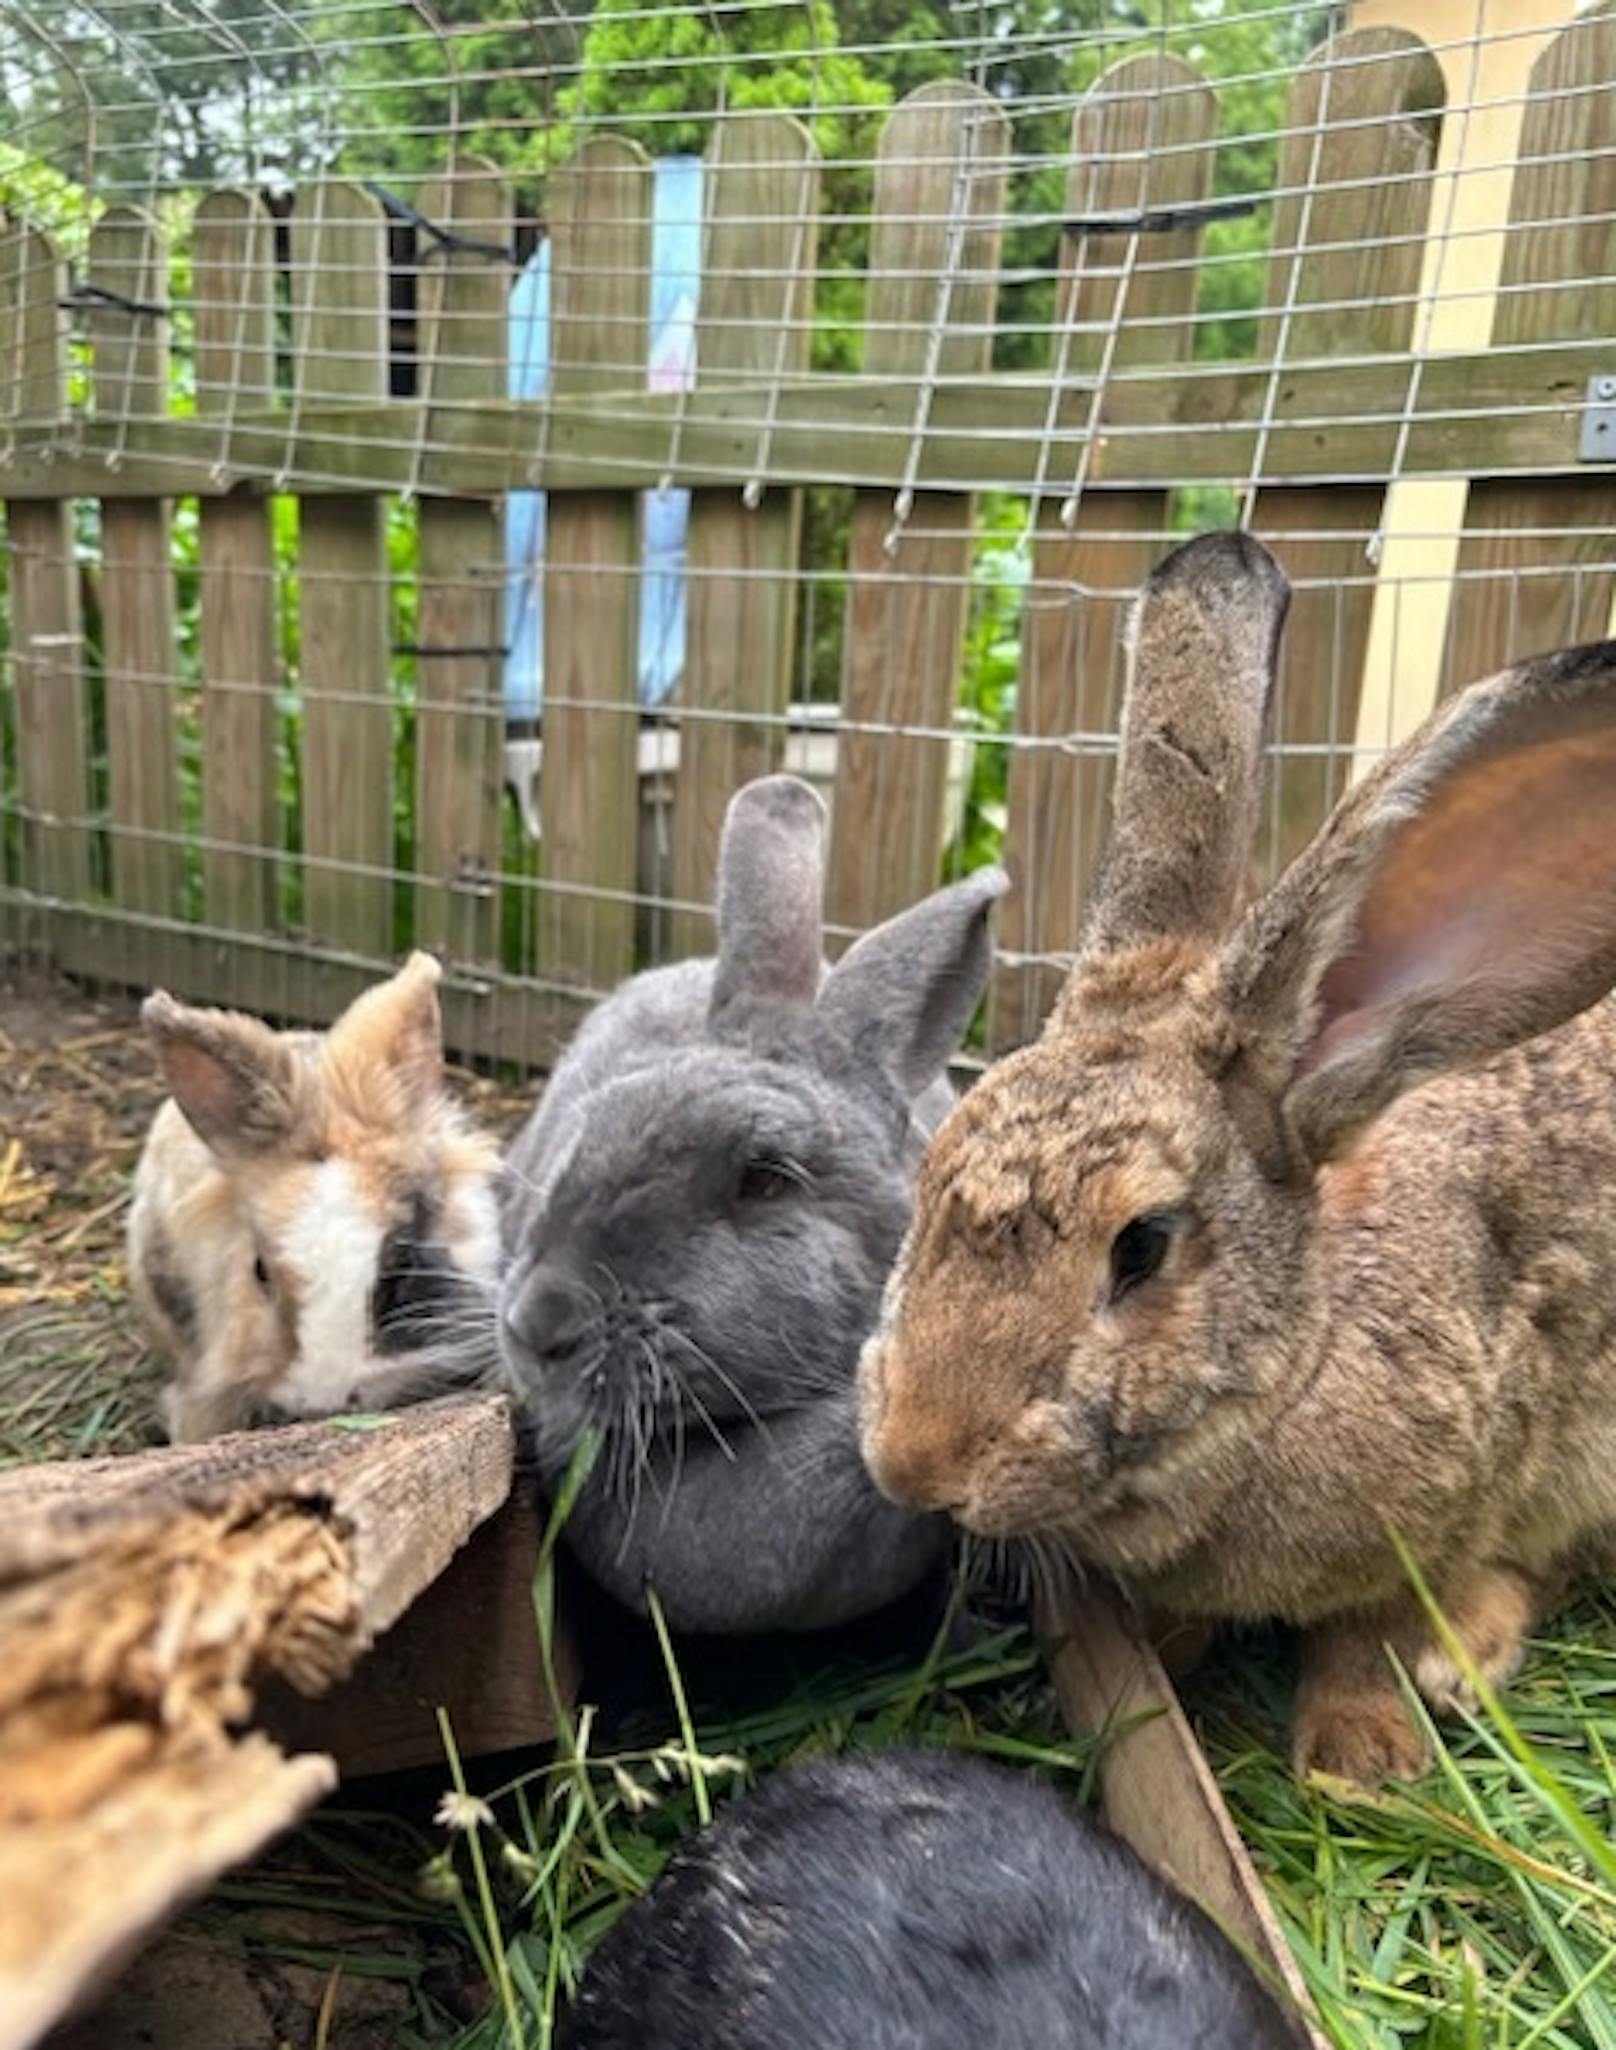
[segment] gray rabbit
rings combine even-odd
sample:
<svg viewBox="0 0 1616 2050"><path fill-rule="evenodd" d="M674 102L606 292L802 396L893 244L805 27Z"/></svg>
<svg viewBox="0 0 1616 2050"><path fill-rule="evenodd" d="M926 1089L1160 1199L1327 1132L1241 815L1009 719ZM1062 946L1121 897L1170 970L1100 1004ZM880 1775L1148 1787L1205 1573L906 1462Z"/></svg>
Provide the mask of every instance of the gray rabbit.
<svg viewBox="0 0 1616 2050"><path fill-rule="evenodd" d="M506 1264L498 1308L504 1373L533 1426L542 1473L554 1486L586 1430L597 1434L597 1454L568 1522L568 1542L586 1570L615 1597L640 1610L650 1580L673 1627L702 1633L821 1628L873 1611L912 1588L947 1550L947 1519L904 1513L881 1499L863 1471L855 1436L853 1374L910 1215L919 1154L954 1100L945 1069L982 994L991 960L988 913L1008 880L984 868L869 933L827 970L820 940L825 807L806 783L778 775L749 783L730 803L718 858L718 957L641 973L586 1018L506 1160Z"/></svg>

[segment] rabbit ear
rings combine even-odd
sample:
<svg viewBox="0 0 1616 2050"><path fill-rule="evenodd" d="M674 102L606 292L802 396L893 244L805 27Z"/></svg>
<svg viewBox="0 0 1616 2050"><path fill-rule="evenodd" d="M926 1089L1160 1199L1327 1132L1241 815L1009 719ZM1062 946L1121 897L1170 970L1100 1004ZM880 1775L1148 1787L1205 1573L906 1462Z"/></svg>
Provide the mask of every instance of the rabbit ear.
<svg viewBox="0 0 1616 2050"><path fill-rule="evenodd" d="M168 1090L199 1137L222 1159L241 1159L285 1144L300 1116L299 1066L296 1057L272 1029L256 1019L223 1010L190 1008L160 990L147 998L141 1009L142 1022L156 1050Z"/></svg>
<svg viewBox="0 0 1616 2050"><path fill-rule="evenodd" d="M1318 837L1251 914L1224 954L1224 988L1248 1070L1315 1163L1340 1152L1356 1131L1405 1089L1442 1072L1483 1060L1576 1016L1616 983L1616 641L1535 660L1474 687L1450 703L1343 801Z"/></svg>
<svg viewBox="0 0 1616 2050"><path fill-rule="evenodd" d="M850 1035L883 1055L908 1093L915 1096L937 1078L961 1040L986 986L992 955L989 918L993 904L1008 890L1010 878L998 868L983 868L865 934L827 976L817 1008Z"/></svg>
<svg viewBox="0 0 1616 2050"><path fill-rule="evenodd" d="M765 996L811 1005L822 971L821 916L825 806L813 788L792 776L774 775L749 782L730 801L719 849L717 898L718 958L712 1001L714 1015L740 997Z"/></svg>
<svg viewBox="0 0 1616 2050"><path fill-rule="evenodd" d="M1262 748L1281 632L1289 601L1289 583L1269 552L1249 534L1224 532L1203 535L1173 551L1152 573L1133 617L1131 662L1110 842L1083 940L1084 951L1105 950L1161 937L1220 937L1229 927L1239 899L1258 815Z"/></svg>
<svg viewBox="0 0 1616 2050"><path fill-rule="evenodd" d="M412 1103L426 1102L442 1087L444 1054L440 999L441 965L431 954L416 950L396 974L358 996L330 1027L321 1055L327 1079L359 1101L388 1101L401 1086ZM383 1122L390 1122L390 1112L377 1111Z"/></svg>

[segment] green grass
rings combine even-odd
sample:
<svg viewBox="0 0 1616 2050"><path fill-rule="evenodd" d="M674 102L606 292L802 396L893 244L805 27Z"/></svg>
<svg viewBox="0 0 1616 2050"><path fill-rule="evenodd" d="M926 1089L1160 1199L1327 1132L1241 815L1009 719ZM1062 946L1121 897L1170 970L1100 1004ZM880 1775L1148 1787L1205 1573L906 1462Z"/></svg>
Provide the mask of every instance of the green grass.
<svg viewBox="0 0 1616 2050"><path fill-rule="evenodd" d="M1194 1690L1202 1733L1237 1821L1263 1868L1271 1897L1335 2042L1384 2050L1616 2050L1616 1860L1608 1841L1616 1813L1616 1604L1596 1594L1560 1618L1553 1634L1534 1641L1526 1670L1491 1714L1429 1730L1438 1752L1433 1772L1418 1785L1345 1799L1295 1781L1275 1754L1289 1693L1288 1661L1257 1650Z"/></svg>

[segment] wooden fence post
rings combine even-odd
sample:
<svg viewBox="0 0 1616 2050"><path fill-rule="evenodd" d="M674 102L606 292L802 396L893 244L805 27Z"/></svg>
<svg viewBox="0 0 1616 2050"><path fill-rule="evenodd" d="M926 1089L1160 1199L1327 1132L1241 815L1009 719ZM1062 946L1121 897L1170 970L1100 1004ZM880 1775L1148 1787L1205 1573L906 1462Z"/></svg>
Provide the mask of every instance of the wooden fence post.
<svg viewBox="0 0 1616 2050"><path fill-rule="evenodd" d="M1616 15L1607 9L1566 26L1534 63L1514 179L1492 338L1495 347L1516 349L1589 335L1609 336L1616 355ZM1441 679L1442 696L1513 661L1609 634L1616 579L1611 566L1611 539L1616 530L1616 485L1608 468L1576 478L1477 478L1470 485Z"/></svg>
<svg viewBox="0 0 1616 2050"><path fill-rule="evenodd" d="M638 629L640 538L639 501L631 490L553 493L548 500L544 579L544 687L540 809L542 833L538 971L541 979L598 991L613 988L633 967L637 843ZM587 141L551 183L551 391L557 399L612 389L643 390L648 344L652 185L648 156L635 144L611 136Z"/></svg>
<svg viewBox="0 0 1616 2050"><path fill-rule="evenodd" d="M889 491L862 491L855 502L849 546L849 584L828 899L831 923L856 930L890 915L935 886L939 878L949 755L973 553L972 500L964 494L920 492L900 524ZM865 374L940 383L984 372L990 360L1009 143L1009 117L992 94L962 81L939 80L911 92L887 121L878 157L866 311Z"/></svg>
<svg viewBox="0 0 1616 2050"><path fill-rule="evenodd" d="M276 573L270 500L257 492L200 500L204 902L207 922L215 928L261 935L280 922L277 890L279 831L275 738L277 707ZM199 416L220 421L220 461L228 463L232 417L238 410L270 407L275 399L273 228L259 196L251 191L222 190L206 196L196 208L193 257L196 334L196 401Z"/></svg>
<svg viewBox="0 0 1616 2050"><path fill-rule="evenodd" d="M501 639L503 635L502 522L496 500L476 497L428 497L421 502L416 804L416 943L483 966L498 963L503 739ZM492 253L418 246L418 340L424 432L431 446L435 419L461 404L505 397L510 267ZM480 159L462 157L422 189L417 204L426 218L492 250L509 246L512 234L510 199L496 167Z"/></svg>
<svg viewBox="0 0 1616 2050"><path fill-rule="evenodd" d="M1277 386L1288 364L1405 351L1412 342L1445 91L1441 68L1423 41L1400 29L1370 28L1335 37L1316 52L1295 82L1289 99L1258 354L1276 380L1276 424L1265 474L1283 476L1285 430ZM1270 768L1267 823L1258 848L1277 869L1309 840L1349 781L1374 595L1375 568L1368 546L1381 527L1387 485L1290 486L1272 481L1258 489L1251 524L1276 550L1296 587L1284 644L1273 727L1278 753ZM1286 746L1309 751L1287 758Z"/></svg>
<svg viewBox="0 0 1616 2050"><path fill-rule="evenodd" d="M23 814L18 881L28 890L69 903L84 903L91 891L89 745L83 663L83 634L71 502L63 499L12 499L5 506L11 573L11 665L15 701L18 789ZM14 221L0 232L0 338L9 338L0 408L14 418L50 419L64 414L66 399L66 315L59 305L67 286L66 266L45 233Z"/></svg>
<svg viewBox="0 0 1616 2050"><path fill-rule="evenodd" d="M299 511L300 652L303 733L302 826L306 868L304 923L316 940L383 961L393 957L393 720L390 689L390 596L384 498L374 492L302 496ZM387 396L386 228L380 204L357 184L326 179L298 196L292 218L292 303L297 403L382 400Z"/></svg>
<svg viewBox="0 0 1616 2050"><path fill-rule="evenodd" d="M1160 552L1168 519L1169 493L1085 488L1068 532L1060 509L1083 459L1073 451L1049 478L1050 496L1041 507L1021 633L1016 749L1010 763L1005 859L1015 886L1000 912L999 942L1010 958L996 970L988 1042L998 1052L1035 1037L1064 976L1064 966L1035 957L1070 954L1107 826L1115 754L1079 736L1114 733L1118 723L1124 666L1123 629L1131 596ZM1074 114L1065 210L1073 221L1204 201L1213 178L1217 121L1216 98L1195 69L1174 56L1148 55L1123 60L1103 74ZM1068 236L1063 243L1053 374L1096 374L1102 366L1105 328L1115 322L1112 369L1182 361L1191 355L1200 231L1192 227L1140 237L1131 263L1127 235Z"/></svg>
<svg viewBox="0 0 1616 2050"><path fill-rule="evenodd" d="M698 492L693 497L688 541L687 652L681 702L680 752L673 810L671 891L681 904L711 903L719 832L729 795L744 782L779 765L793 664L802 501L801 491L774 489L749 506L737 486ZM809 131L789 115L730 115L719 128L710 151L696 363L702 387L746 384L760 391L756 437L758 479L768 471L767 389L777 380L808 369L818 229L819 155ZM683 956L712 950L712 915L705 909L675 911L671 953Z"/></svg>
<svg viewBox="0 0 1616 2050"><path fill-rule="evenodd" d="M177 738L178 671L168 499L110 497L102 499L102 615L111 834L112 897L125 910L177 919L183 914L185 869L179 805ZM87 316L93 354L95 411L98 419L123 423L167 413L168 323L166 304L168 281L163 243L154 221L134 206L108 208L90 231L89 282L125 303L97 304Z"/></svg>

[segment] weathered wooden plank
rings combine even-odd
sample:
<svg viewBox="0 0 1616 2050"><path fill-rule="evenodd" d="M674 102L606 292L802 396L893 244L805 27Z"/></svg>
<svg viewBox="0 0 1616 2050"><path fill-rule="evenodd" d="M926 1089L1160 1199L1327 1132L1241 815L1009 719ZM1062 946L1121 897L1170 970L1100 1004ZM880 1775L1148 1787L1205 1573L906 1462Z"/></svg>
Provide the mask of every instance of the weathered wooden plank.
<svg viewBox="0 0 1616 2050"><path fill-rule="evenodd" d="M168 500L107 498L101 512L101 599L111 833L111 888L114 899L132 908L173 916L183 908L185 867L179 801L177 740L178 680ZM139 417L161 417L167 410L168 340L164 315L103 304L88 313L96 414L114 427ZM138 208L110 207L92 227L89 246L90 284L143 307L163 305L168 290L165 251L156 224Z"/></svg>
<svg viewBox="0 0 1616 2050"><path fill-rule="evenodd" d="M91 888L89 751L80 599L69 503L61 500L14 500L6 505L6 529L10 576L10 651L16 727L18 792L23 814L18 881L27 890L67 901L85 901ZM0 385L0 424L24 410L43 414L63 411L66 397L66 320L59 303L67 284L66 267L47 235L19 223L8 223L0 233L0 345L6 348L4 380Z"/></svg>
<svg viewBox="0 0 1616 2050"><path fill-rule="evenodd" d="M506 1498L512 1479L512 1426L503 1402L484 1400L428 1406L355 1428L321 1423L227 1438L197 1448L34 1468L0 1476L0 1627L8 1652L0 1683L0 1882L9 1910L0 1921L0 2047L21 2050L90 1989L188 1896L274 1834L332 1783L327 1759L287 1759L261 1736L233 1734L268 1675L312 1694L342 1678Z"/></svg>
<svg viewBox="0 0 1616 2050"><path fill-rule="evenodd" d="M533 1481L518 1478L505 1505L476 1531L442 1574L399 1619L352 1674L327 1694L310 1700L281 1685L264 1691L257 1720L285 1750L329 1752L344 1779L442 1764L443 1750L437 1711L447 1712L461 1756L483 1756L547 1742L554 1734L554 1704L534 1621L532 1589L544 1513ZM552 1647L556 1684L569 1702L577 1679L571 1640L560 1631Z"/></svg>
<svg viewBox="0 0 1616 2050"><path fill-rule="evenodd" d="M1445 92L1440 64L1421 40L1399 29L1371 28L1336 36L1316 53L1292 85L1282 160L1258 354L1271 358L1277 382L1293 360L1352 359L1408 350L1414 337L1419 283ZM1250 525L1276 546L1295 588L1280 666L1273 729L1276 744L1261 851L1271 869L1281 866L1310 838L1349 780L1374 594L1369 542L1380 526L1385 499L1382 487L1300 489L1283 485L1258 491Z"/></svg>
<svg viewBox="0 0 1616 2050"><path fill-rule="evenodd" d="M230 466L215 465L216 432L197 421L135 422L115 432L88 421L63 451L60 426L19 422L12 450L0 446L0 496L150 495L157 490L216 497L243 481L267 489L279 479L311 496L349 491L356 476L382 488L465 495L536 487L560 492L744 485L752 472L768 388L699 390L677 399L636 390L569 400L470 405L434 423L434 445L416 453L424 426L414 401L299 409L295 420L239 421ZM1588 379L1608 369L1610 342L1595 337L1516 352L1491 350L1429 359L1414 389L1410 356L1291 365L1278 391L1262 366L1213 363L1117 372L1107 381L1087 484L1142 489L1201 482L1244 483L1253 472L1265 411L1273 404L1262 468L1267 481L1384 482L1392 473L1403 415L1412 411L1403 474L1588 474L1578 444ZM1088 430L1093 380L1076 379L1054 399L1038 378L1008 372L936 389L914 483L919 490L1030 492L1074 462ZM907 478L920 381L820 375L778 388L769 469L774 485L837 483L893 490ZM102 453L116 446L122 466L109 475Z"/></svg>
<svg viewBox="0 0 1616 2050"><path fill-rule="evenodd" d="M384 501L373 494L350 492L328 497L302 497L299 514L300 655L303 732L302 828L306 869L304 923L314 938L387 960L393 949L393 718L390 694L390 599ZM291 225L295 407L322 400L381 400L387 391L386 224L378 201L356 184L327 179L298 195Z"/></svg>
<svg viewBox="0 0 1616 2050"><path fill-rule="evenodd" d="M269 503L262 497L240 493L200 503L204 900L207 921L215 927L263 933L277 918L277 859L280 825L275 756L277 659L274 550ZM273 224L258 195L247 191L218 191L204 198L195 212L194 253L197 413L218 425L219 461L229 461L233 416L244 407L267 407L275 398Z"/></svg>
<svg viewBox="0 0 1616 2050"><path fill-rule="evenodd" d="M840 729L827 886L831 923L854 930L875 923L935 886L940 865L949 749L968 603L973 544L972 506L968 496L915 493L901 521L888 494L866 494L856 501L850 530ZM927 437L933 384L984 373L990 360L1010 131L1005 109L983 88L942 79L912 91L887 121L878 154L865 321L865 370L873 376L921 379L920 404L909 422L909 442Z"/></svg>
<svg viewBox="0 0 1616 2050"><path fill-rule="evenodd" d="M1058 990L1106 832L1114 753L1103 737L1117 729L1124 667L1123 631L1128 603L1159 552L1169 513L1166 491L1084 490L1071 529L1062 524L1061 505L1081 459L1074 453L1051 471L1041 505L1022 630L1016 718L1019 747L1011 756L1005 858L1015 886L1002 911L998 936L1008 958L995 973L989 1021L990 1046L999 1051L1034 1037ZM1215 162L1217 110L1214 95L1193 67L1169 55L1127 58L1104 74L1074 114L1066 209L1072 219L1195 203L1209 194ZM1198 230L1140 239L1130 264L1128 237L1090 236L1064 246L1058 311L1070 338L1051 369L1093 374L1112 326L1112 371L1184 360L1192 350Z"/></svg>
<svg viewBox="0 0 1616 2050"><path fill-rule="evenodd" d="M693 715L682 722L671 832L671 893L680 903L705 905L710 900L722 814L732 790L779 765L790 693L801 522L800 493L767 491L752 505L734 488L695 495L688 537L687 654L680 702ZM804 125L786 115L732 116L720 126L709 156L697 360L703 384L759 383L804 373L809 359L819 200L819 152ZM677 911L671 922L671 951L678 956L711 951L712 919L705 909ZM757 434L757 475L769 475L767 413Z"/></svg>
<svg viewBox="0 0 1616 2050"><path fill-rule="evenodd" d="M538 964L542 975L598 991L612 988L633 966L638 804L636 772L639 519L635 496L623 488L575 493L548 505L544 578L544 749L540 775L543 892L539 903ZM652 186L649 160L637 145L608 136L589 141L552 183L548 213L551 236L551 386L558 397L643 383L648 342Z"/></svg>
<svg viewBox="0 0 1616 2050"><path fill-rule="evenodd" d="M465 961L493 962L498 954L502 781L501 642L503 608L501 519L491 498L432 499L421 502L416 802L416 942ZM418 247L418 354L429 444L444 413L505 394L508 267L482 252ZM421 212L469 241L504 248L512 237L510 198L494 165L464 157L417 195Z"/></svg>
<svg viewBox="0 0 1616 2050"><path fill-rule="evenodd" d="M1509 348L1592 335L1616 338L1616 16L1607 8L1565 27L1534 63L1514 176L1493 333L1495 347ZM1469 490L1440 685L1443 696L1504 664L1607 633L1615 591L1616 480L1606 471L1542 481L1478 477Z"/></svg>
<svg viewBox="0 0 1616 2050"><path fill-rule="evenodd" d="M1051 1669L1064 1716L1075 1733L1105 1736L1099 1767L1102 1812L1113 1829L1149 1864L1208 1911L1291 1996L1306 2024L1313 2050L1326 2050L1326 2040L1313 2022L1314 2006L1263 1887L1161 1662L1143 1631L1110 1589L1096 1580L1057 1611L1046 1605L1038 1617L1040 1630L1051 1642Z"/></svg>

